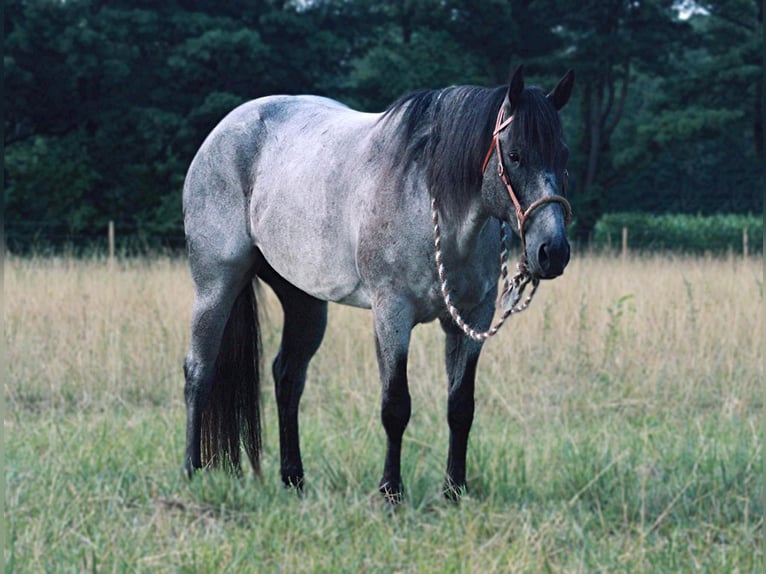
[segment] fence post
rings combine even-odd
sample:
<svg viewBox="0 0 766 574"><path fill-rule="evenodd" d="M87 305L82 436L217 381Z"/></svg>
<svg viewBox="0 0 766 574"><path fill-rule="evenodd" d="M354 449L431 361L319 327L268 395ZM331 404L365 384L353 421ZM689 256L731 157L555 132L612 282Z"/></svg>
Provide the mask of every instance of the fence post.
<svg viewBox="0 0 766 574"><path fill-rule="evenodd" d="M110 220L108 224L108 258L110 270L114 268L115 248L115 236L114 221Z"/></svg>
<svg viewBox="0 0 766 574"><path fill-rule="evenodd" d="M624 261L627 257L628 249L628 230L627 226L623 226L622 230L621 256Z"/></svg>
<svg viewBox="0 0 766 574"><path fill-rule="evenodd" d="M747 259L748 255L749 240L747 227L744 227L742 231L742 247L743 259Z"/></svg>

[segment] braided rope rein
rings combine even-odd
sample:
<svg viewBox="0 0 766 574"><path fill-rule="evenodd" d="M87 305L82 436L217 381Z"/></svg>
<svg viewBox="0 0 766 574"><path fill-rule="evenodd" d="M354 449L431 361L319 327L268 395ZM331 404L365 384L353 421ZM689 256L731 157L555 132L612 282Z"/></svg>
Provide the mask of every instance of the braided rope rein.
<svg viewBox="0 0 766 574"><path fill-rule="evenodd" d="M451 301L443 262L438 212L435 198L431 197L431 205L436 265L442 294L446 307L456 325L469 337L478 342L482 342L498 333L500 329L509 317L513 314L519 313L527 309L539 286L539 279L533 278L527 269L524 260L524 252L517 264L517 272L510 280L508 277L508 241L505 222L501 222L501 246L500 259L501 275L503 279L503 288L500 298L502 302L511 301L505 307L504 312L497 321L489 330L478 332L467 324ZM532 286L529 293L524 302L518 303L530 282Z"/></svg>

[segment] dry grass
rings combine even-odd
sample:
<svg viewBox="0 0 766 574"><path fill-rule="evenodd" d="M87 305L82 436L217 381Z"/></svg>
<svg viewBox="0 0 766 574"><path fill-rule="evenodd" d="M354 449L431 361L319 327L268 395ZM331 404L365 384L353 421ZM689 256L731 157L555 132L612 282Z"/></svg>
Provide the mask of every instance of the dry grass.
<svg viewBox="0 0 766 574"><path fill-rule="evenodd" d="M409 503L393 518L382 511L373 492L382 464L383 433L377 414L379 393L369 312L332 305L326 339L311 367L301 414L309 489L302 501L280 490L277 484L276 423L271 393L265 392L267 480L261 485L212 474L187 487L179 478L183 417L181 364L187 342L192 293L185 260L166 258L120 261L112 271L102 259L10 259L5 265L6 401L6 558L20 570L49 571L100 567L105 570L246 570L258 565L268 570L539 571L547 569L584 572L632 567L640 571L758 570L762 524L759 418L761 413L763 272L761 260L646 256L620 260L594 255L575 256L564 277L543 285L530 310L514 319L484 348L477 387L477 416L469 456L470 498L455 509L438 497L447 440L441 330L435 324L415 329L409 367L414 414L406 435L404 471ZM281 313L272 294L264 288L268 320L263 335L268 360L276 351Z"/></svg>
<svg viewBox="0 0 766 574"><path fill-rule="evenodd" d="M601 409L610 406L590 386L609 380L616 383L624 405L643 403L690 408L714 402L733 411L744 409L752 381L738 375L759 364L762 317L762 268L759 260L638 257L627 262L592 256L574 260L563 278L543 285L529 312L515 317L484 349L479 390L506 414L523 418L539 415L553 403L540 397L564 399L582 393ZM192 291L185 262L180 259L127 260L111 274L105 261L68 259L11 259L6 268L6 331L9 376L7 400L10 412L35 407L107 408L115 402L165 404L171 397L180 398L180 366L187 343ZM312 386L332 384L345 401L361 407L376 399L378 388L369 312L331 305L328 333L311 370ZM439 326L432 324L416 328L410 359L411 386L415 398L427 405L440 381L442 340ZM280 332L281 312L269 289L265 289L267 323L263 333L267 358L274 355ZM330 389L316 389L319 399Z"/></svg>

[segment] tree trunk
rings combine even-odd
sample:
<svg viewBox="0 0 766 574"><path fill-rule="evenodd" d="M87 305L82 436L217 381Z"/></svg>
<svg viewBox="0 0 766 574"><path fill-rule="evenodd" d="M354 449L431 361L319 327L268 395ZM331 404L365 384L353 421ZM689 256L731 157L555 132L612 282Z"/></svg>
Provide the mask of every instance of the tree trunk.
<svg viewBox="0 0 766 574"><path fill-rule="evenodd" d="M578 241L587 242L591 236L596 223L602 214L607 189L616 182L617 178L610 178L609 182L603 181L602 172L610 166L608 155L611 137L622 116L628 93L630 74L630 64L625 63L619 93L610 72L605 72L589 81L584 88L583 107L584 136L581 147L585 162L584 169L579 178L577 209L578 226L575 235Z"/></svg>

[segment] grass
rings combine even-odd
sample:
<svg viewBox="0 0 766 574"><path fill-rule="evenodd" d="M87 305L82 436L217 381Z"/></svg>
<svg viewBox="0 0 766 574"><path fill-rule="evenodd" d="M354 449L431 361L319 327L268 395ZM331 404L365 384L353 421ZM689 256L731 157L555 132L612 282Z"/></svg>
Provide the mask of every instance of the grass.
<svg viewBox="0 0 766 574"><path fill-rule="evenodd" d="M447 433L441 331L435 324L415 329L409 366L414 415L405 436L403 463L406 500L396 512L387 511L375 489L383 463L384 434L378 416L379 393L369 312L332 305L325 343L312 364L300 412L307 488L302 498L282 488L278 475L278 437L272 392L264 393L265 447L264 482L208 471L190 483L181 478L184 418L181 365L187 342L192 290L184 260L161 257L120 261L113 270L99 258L10 258L5 267L6 414L5 419L5 571L32 572L548 572L762 572L763 508L761 418L763 274L761 261L731 258L637 257L624 261L593 255L575 257L564 277L543 285L530 310L514 319L484 348L477 386L477 414L469 448L469 493L458 506L443 500L440 491L446 459ZM273 296L265 288L267 319L263 335L267 358L276 352L281 314Z"/></svg>

